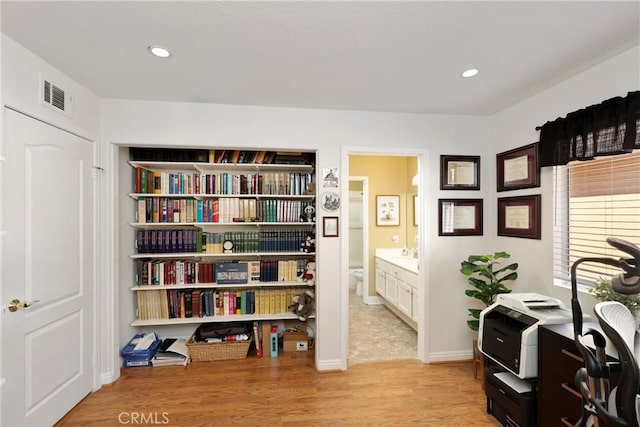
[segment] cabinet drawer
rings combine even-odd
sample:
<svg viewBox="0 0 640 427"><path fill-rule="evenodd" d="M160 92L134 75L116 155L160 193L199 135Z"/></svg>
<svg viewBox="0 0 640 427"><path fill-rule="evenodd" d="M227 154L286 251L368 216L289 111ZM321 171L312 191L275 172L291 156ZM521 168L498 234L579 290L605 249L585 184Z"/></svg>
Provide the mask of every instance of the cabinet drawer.
<svg viewBox="0 0 640 427"><path fill-rule="evenodd" d="M539 389L541 397L543 412L550 411L558 415L558 419L564 417L574 420L578 419L580 415L582 400L579 392L575 389L573 376L569 377L564 373L559 373L546 366L539 372Z"/></svg>
<svg viewBox="0 0 640 427"><path fill-rule="evenodd" d="M407 284L415 289L418 289L418 275L414 273L406 272L405 273L405 281Z"/></svg>
<svg viewBox="0 0 640 427"><path fill-rule="evenodd" d="M394 277L399 281L405 281L405 270L399 267L389 263L389 267L388 274Z"/></svg>
<svg viewBox="0 0 640 427"><path fill-rule="evenodd" d="M538 414L539 426L544 427L572 427L577 421L579 417L570 417L563 414L563 412L554 406L551 398L543 395L540 399L539 404L541 409Z"/></svg>
<svg viewBox="0 0 640 427"><path fill-rule="evenodd" d="M539 328L539 362L541 369L551 369L557 372L562 372L573 384L573 378L577 370L584 366L584 361L575 344L572 340L552 332L544 328Z"/></svg>

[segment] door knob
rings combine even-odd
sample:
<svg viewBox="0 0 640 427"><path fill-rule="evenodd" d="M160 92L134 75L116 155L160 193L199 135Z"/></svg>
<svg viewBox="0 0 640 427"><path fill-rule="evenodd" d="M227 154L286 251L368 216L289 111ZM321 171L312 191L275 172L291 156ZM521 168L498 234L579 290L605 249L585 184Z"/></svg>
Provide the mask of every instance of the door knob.
<svg viewBox="0 0 640 427"><path fill-rule="evenodd" d="M10 312L14 312L21 308L26 308L31 306L38 302L39 302L39 300L35 300L23 302L17 299L13 299L8 305L8 308Z"/></svg>

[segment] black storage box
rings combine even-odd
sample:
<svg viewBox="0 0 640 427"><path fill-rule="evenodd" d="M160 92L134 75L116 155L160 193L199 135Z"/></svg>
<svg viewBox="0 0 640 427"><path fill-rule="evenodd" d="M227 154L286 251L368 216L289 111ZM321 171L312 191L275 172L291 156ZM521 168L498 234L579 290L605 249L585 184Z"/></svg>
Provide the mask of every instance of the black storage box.
<svg viewBox="0 0 640 427"><path fill-rule="evenodd" d="M486 370L486 382L487 412L496 418L502 425L512 427L536 427L536 411L535 384L521 379L509 372L499 368L491 368Z"/></svg>

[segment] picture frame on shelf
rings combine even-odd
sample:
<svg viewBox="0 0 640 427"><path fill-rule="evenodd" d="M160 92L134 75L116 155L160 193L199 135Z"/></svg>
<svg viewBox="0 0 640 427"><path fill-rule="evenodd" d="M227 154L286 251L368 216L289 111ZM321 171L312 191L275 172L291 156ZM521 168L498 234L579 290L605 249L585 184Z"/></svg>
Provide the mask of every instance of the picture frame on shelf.
<svg viewBox="0 0 640 427"><path fill-rule="evenodd" d="M440 190L480 190L480 156L460 155L440 155Z"/></svg>
<svg viewBox="0 0 640 427"><path fill-rule="evenodd" d="M323 237L339 237L339 217L335 216L326 217L326 215L323 219Z"/></svg>
<svg viewBox="0 0 640 427"><path fill-rule="evenodd" d="M498 236L514 237L536 239L541 239L541 194L521 196L498 198Z"/></svg>
<svg viewBox="0 0 640 427"><path fill-rule="evenodd" d="M497 192L520 189L531 188L540 186L539 143L533 143L528 145L500 153L496 155L497 187Z"/></svg>
<svg viewBox="0 0 640 427"><path fill-rule="evenodd" d="M462 236L483 235L483 199L438 199L438 230L439 236Z"/></svg>
<svg viewBox="0 0 640 427"><path fill-rule="evenodd" d="M378 195L376 198L376 226L398 226L400 223L400 195Z"/></svg>

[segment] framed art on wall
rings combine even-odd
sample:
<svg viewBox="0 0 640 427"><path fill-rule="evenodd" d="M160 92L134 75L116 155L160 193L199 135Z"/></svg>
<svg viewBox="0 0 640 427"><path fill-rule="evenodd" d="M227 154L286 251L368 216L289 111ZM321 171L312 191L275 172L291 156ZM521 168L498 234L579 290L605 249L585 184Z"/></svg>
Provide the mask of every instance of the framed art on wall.
<svg viewBox="0 0 640 427"><path fill-rule="evenodd" d="M537 239L541 239L541 196L539 194L525 196L498 198L498 235L502 236L526 238Z"/></svg>
<svg viewBox="0 0 640 427"><path fill-rule="evenodd" d="M464 156L440 155L440 190L480 190L480 156Z"/></svg>
<svg viewBox="0 0 640 427"><path fill-rule="evenodd" d="M483 199L438 199L438 214L439 236L452 236L483 235Z"/></svg>
<svg viewBox="0 0 640 427"><path fill-rule="evenodd" d="M380 195L376 197L376 226L398 226L400 223L399 219L400 203L400 196L396 195Z"/></svg>
<svg viewBox="0 0 640 427"><path fill-rule="evenodd" d="M497 154L496 157L497 182L497 191L503 191L536 187L540 187L539 178L540 169L539 164L539 143L534 143L529 145Z"/></svg>
<svg viewBox="0 0 640 427"><path fill-rule="evenodd" d="M323 237L339 237L339 220L337 216L333 216L331 217L323 217Z"/></svg>

